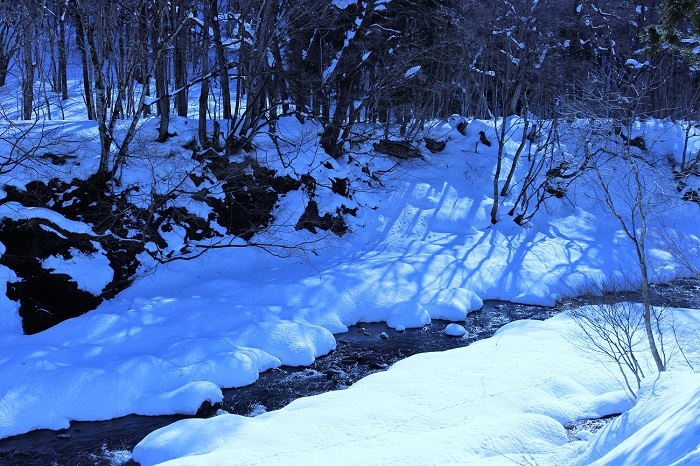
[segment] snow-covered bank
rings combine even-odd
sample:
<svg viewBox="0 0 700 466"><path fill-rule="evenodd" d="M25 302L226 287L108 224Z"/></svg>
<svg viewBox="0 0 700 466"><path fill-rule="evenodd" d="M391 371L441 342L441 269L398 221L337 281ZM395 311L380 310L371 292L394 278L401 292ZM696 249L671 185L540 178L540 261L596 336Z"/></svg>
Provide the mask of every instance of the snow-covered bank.
<svg viewBox="0 0 700 466"><path fill-rule="evenodd" d="M590 443L584 454L574 460L571 465L581 466L593 463L604 465L635 465L650 464L684 466L700 464L700 442L698 438L700 431L700 372L689 373L666 373L646 379L640 392L638 404L605 427Z"/></svg>
<svg viewBox="0 0 700 466"><path fill-rule="evenodd" d="M211 419L185 419L151 434L134 449L133 458L144 466L169 461L167 465L300 464L531 464L546 465L587 464L603 456L601 464L671 464L697 450L700 374L690 372L665 374L648 378L636 406L622 387L615 365L579 348L572 337L576 327L566 314L544 321L524 321L508 324L493 337L460 349L414 356L394 365L386 372L371 375L346 390L297 400L285 408L253 418L225 414ZM584 441L568 443L564 425L577 420L623 412L631 408L629 412L614 421L590 441L588 452ZM674 310L686 330L700 328L698 311Z"/></svg>

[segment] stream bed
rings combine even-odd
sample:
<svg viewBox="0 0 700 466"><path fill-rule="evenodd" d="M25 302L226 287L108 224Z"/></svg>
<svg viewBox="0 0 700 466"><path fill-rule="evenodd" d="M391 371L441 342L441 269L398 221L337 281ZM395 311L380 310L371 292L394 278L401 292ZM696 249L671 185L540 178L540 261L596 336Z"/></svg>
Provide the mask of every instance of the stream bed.
<svg viewBox="0 0 700 466"><path fill-rule="evenodd" d="M318 358L313 365L306 367L293 367L285 366L262 373L256 383L243 387L223 390L224 398L221 404L198 413L198 417L208 417L223 412L251 416L282 408L297 398L345 388L369 374L384 370L397 361L418 353L447 350L468 345L473 342L490 337L497 329L510 322L523 319L543 320L558 314L564 307L598 302L602 299L582 297L570 300L555 307L532 306L499 301L486 301L482 309L469 314L465 322L460 322L468 331L463 337L448 337L443 331L450 322L437 320L422 328L405 330L401 332L388 328L385 323L365 323L350 327L348 332L336 335L337 348L329 354ZM25 466L69 466L136 465L130 458L130 452L137 443L154 430L190 416L179 415L159 416L141 416L131 415L111 420L91 422L71 422L70 428L59 431L41 430L0 440L0 465ZM700 282L696 280L677 280L671 283L654 287L654 303L700 309ZM606 302L628 300L635 301L639 298L631 293L601 298ZM566 426L573 431L578 426Z"/></svg>

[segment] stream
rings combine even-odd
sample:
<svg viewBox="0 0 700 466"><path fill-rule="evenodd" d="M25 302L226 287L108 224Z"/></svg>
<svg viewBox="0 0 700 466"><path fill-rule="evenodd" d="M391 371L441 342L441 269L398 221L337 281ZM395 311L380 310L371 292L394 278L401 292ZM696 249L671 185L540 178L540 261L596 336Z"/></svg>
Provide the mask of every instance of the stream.
<svg viewBox="0 0 700 466"><path fill-rule="evenodd" d="M583 297L569 300L554 307L531 306L500 301L485 301L482 309L469 314L465 322L460 322L467 330L467 334L458 338L445 335L443 329L451 322L436 320L422 328L400 332L387 327L385 323L365 323L350 327L348 332L336 335L337 348L329 354L318 358L313 365L306 367L293 367L285 366L264 372L255 383L244 387L223 390L224 398L221 404L209 409L202 409L196 417L209 417L222 412L251 416L282 408L297 398L345 388L369 374L384 370L397 361L418 353L454 349L491 336L497 329L514 320L527 319L544 320L557 314L566 307L600 302L601 298ZM131 415L111 420L91 422L71 422L70 428L59 431L41 430L0 440L0 465L25 466L99 466L136 465L130 458L130 450L150 432L188 416L183 415L151 416ZM653 303L700 309L700 280L680 279L653 288ZM633 293L603 296L602 301L609 302L629 300L638 301L639 297ZM566 426L572 433L579 426Z"/></svg>

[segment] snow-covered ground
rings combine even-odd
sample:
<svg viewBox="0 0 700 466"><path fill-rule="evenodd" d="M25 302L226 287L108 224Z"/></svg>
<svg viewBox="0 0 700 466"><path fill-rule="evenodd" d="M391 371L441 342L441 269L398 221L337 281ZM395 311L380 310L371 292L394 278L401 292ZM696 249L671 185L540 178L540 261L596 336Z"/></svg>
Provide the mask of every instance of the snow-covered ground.
<svg viewBox="0 0 700 466"><path fill-rule="evenodd" d="M458 322L489 298L550 305L558 298L588 290L591 283L636 282L638 274L633 246L584 178L571 187L564 199L552 199L524 229L507 217L508 197L497 225L490 225L496 146L474 148L482 130L494 140L492 123L472 121L463 137L446 122L434 127L434 136L451 138L445 151L402 163L368 152L353 154L353 160L331 161L318 149L312 122L302 126L291 119L280 124L299 145L286 161L263 135L259 140L257 157L282 173L311 171L320 186L329 186L334 178L350 177L353 200L319 189L318 206L323 215L345 202L360 207L346 236L316 235L280 225L274 241L306 245L291 257L277 257L253 248L224 249L149 270L131 287L93 311L33 336L22 335L15 303L3 299L0 316L0 438L41 428L62 429L72 420L99 420L130 414L194 413L204 401L220 401L221 388L251 384L260 372L283 364L304 366L335 347L333 335L360 321L383 321L394 327L419 327L437 317ZM186 456L175 464L449 463L560 464L576 460L586 464L602 456L623 465L627 459L669 454L653 464L668 464L697 452L700 375L690 372L649 376L634 408L619 379L617 368L572 344L572 323L565 315L543 322L520 322L509 325L492 338L460 350L413 357L346 390L297 401L285 409L250 419L234 416L179 422L150 436L134 451L135 459L146 465ZM669 200L652 220L647 248L655 280L665 280L686 272L664 247L664 237L684 238L688 260L698 265L698 205ZM162 155L131 162L125 183L174 170L189 170L190 158L174 165L172 156L195 126L177 118L173 124L182 139L161 147ZM563 424L631 409L591 440L567 443ZM641 129L655 141L655 158L677 157L684 144L671 124L650 121ZM87 288L105 280L83 264L52 263ZM294 191L281 200L278 219L297 219L304 208L304 193ZM52 215L52 221L70 231L83 228L44 210L15 212L6 215ZM688 332L698 327L697 311L677 310L674 314ZM369 185L356 176L362 165L382 182ZM517 129L505 149L511 158L519 141ZM698 348L685 355L698 368ZM72 169L89 172L93 158ZM677 354L673 368L689 370ZM13 280L11 271L1 267L2 280ZM658 180L672 192L671 178ZM510 159L506 157L502 179L507 175Z"/></svg>
<svg viewBox="0 0 700 466"><path fill-rule="evenodd" d="M614 365L576 346L576 325L564 314L545 321L523 321L511 323L497 332L495 336L460 349L417 355L395 364L386 372L370 375L348 389L297 400L284 408L252 418L226 414L210 419L181 420L148 436L134 449L133 458L144 466L168 461L167 465L298 464L490 464L587 465L599 460L601 464L648 465L692 464L699 459L700 374L691 372L667 373L646 379L636 407L619 382ZM579 431L580 440L569 442L563 425L582 419L595 418L625 411L596 435ZM697 311L675 310L677 317L698 330L700 321Z"/></svg>

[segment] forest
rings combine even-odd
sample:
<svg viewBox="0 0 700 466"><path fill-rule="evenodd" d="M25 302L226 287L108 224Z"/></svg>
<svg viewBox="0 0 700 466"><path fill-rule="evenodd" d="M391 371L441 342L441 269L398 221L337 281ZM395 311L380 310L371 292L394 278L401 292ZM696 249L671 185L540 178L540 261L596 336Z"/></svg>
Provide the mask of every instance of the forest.
<svg viewBox="0 0 700 466"><path fill-rule="evenodd" d="M24 120L64 118L60 103L76 92L82 97L87 118L98 122L101 144L101 161L97 178L104 182L118 171L141 118L154 113L161 119L157 141L168 140L170 114L198 119L197 145L233 153L249 147L258 131L274 131L276 119L285 114L320 122L324 131L320 143L326 153L337 158L355 134L354 124L368 122L386 125L386 137L395 123L399 132L391 136L412 142L427 122L455 114L484 119L531 114L547 119L572 117L695 119L698 105L698 7L691 1L634 1L547 0L479 1L435 0L303 1L75 0L7 0L0 7L0 86L6 86L8 75L17 76L16 108L2 108L6 119L15 110ZM82 88L68 89L69 68L80 68ZM117 121L130 121L130 129L117 141L113 130Z"/></svg>

